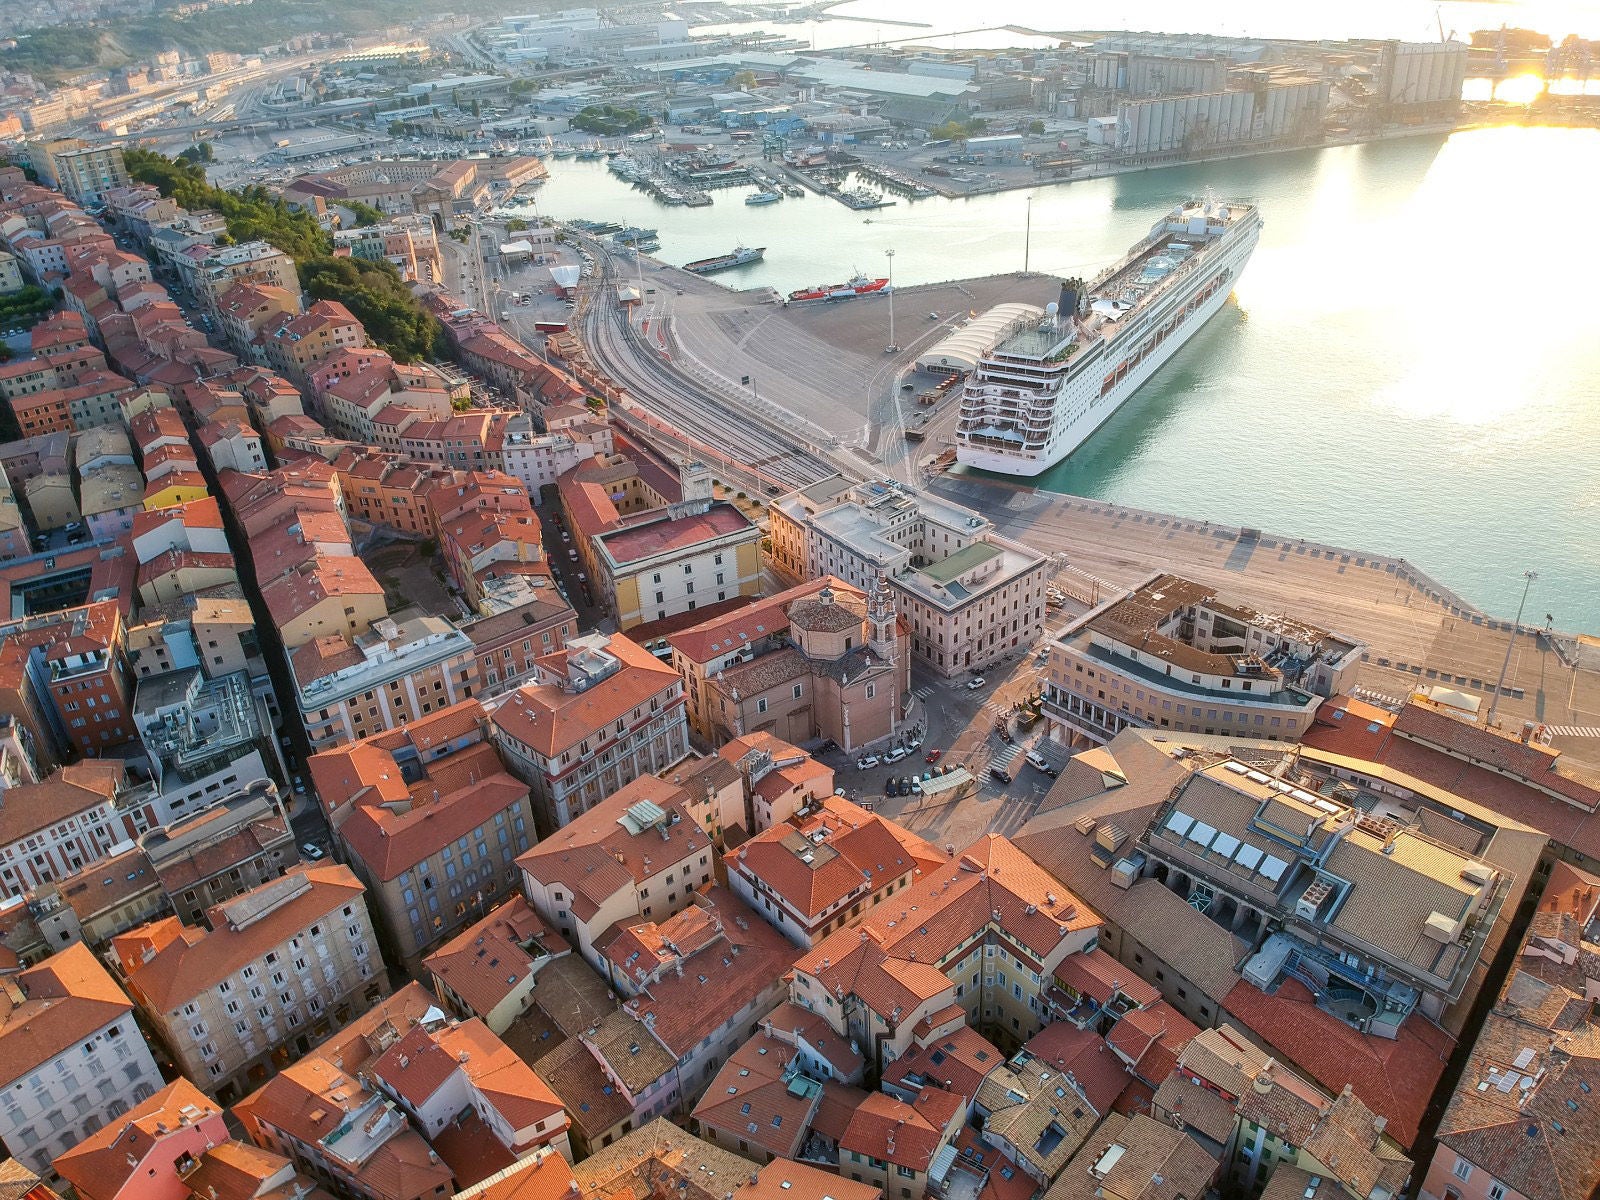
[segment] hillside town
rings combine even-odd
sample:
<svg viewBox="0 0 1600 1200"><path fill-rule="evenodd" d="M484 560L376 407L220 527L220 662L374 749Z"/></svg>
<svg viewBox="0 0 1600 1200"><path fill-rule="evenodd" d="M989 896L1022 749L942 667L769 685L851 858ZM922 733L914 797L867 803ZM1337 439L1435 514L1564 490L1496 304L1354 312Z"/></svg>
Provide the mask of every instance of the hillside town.
<svg viewBox="0 0 1600 1200"><path fill-rule="evenodd" d="M1210 149L1299 147L1351 128L1455 119L1468 50L1457 42L1296 51L1122 38L1017 62L782 60L783 38L687 47L687 21L607 26L580 10L455 34L436 79L426 46L358 47L264 83L272 55L125 68L99 92L10 81L0 135L36 135L0 173L0 306L19 296L0 371L0 1200L1595 1200L1600 1180L1600 773L1475 695L1527 697L1430 668L1396 697L1372 691L1367 636L1252 593L1153 568L1129 588L1086 575L982 510L841 451L755 462L740 438L776 436L757 414L725 436L672 425L609 370L586 312L641 312L646 284L608 275L593 230L480 216L544 177L543 157L504 142L571 132L594 106L681 83L671 121L827 140L827 155L1016 103L1043 114L986 136L975 126L878 175L887 189L997 187L944 165L952 140L1021 181L1189 155L1195 127L1220 128ZM228 188L125 137L212 76L229 85L185 104L192 125L243 136L220 98L241 87L289 133L308 109L344 105L337 134L290 133ZM527 299L483 273L485 230L504 261L548 269L538 338L525 335ZM649 190L695 155L650 138ZM530 99L502 68L578 73ZM382 143L434 144L385 160Z"/></svg>

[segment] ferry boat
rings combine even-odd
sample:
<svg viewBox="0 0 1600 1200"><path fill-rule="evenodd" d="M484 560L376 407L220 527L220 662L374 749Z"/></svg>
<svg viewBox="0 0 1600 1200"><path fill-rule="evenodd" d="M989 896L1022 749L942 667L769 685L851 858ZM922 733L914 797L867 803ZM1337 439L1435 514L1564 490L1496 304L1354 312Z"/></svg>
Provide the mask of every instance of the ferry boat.
<svg viewBox="0 0 1600 1200"><path fill-rule="evenodd" d="M1036 476L1075 451L1225 303L1257 244L1262 222L1254 203L1221 202L1209 197L1175 207L1119 262L1088 285L1076 278L1062 283L1059 301L1048 305L1043 319L1026 318L1013 324L981 358L965 384L957 430L958 462L984 470L1018 476Z"/></svg>
<svg viewBox="0 0 1600 1200"><path fill-rule="evenodd" d="M800 289L790 293L787 301L791 303L802 303L816 301L846 300L860 296L889 291L887 277L874 279L858 274L845 283Z"/></svg>
<svg viewBox="0 0 1600 1200"><path fill-rule="evenodd" d="M765 190L760 190L746 195L744 201L746 205L763 205L778 202L783 198L781 192Z"/></svg>
<svg viewBox="0 0 1600 1200"><path fill-rule="evenodd" d="M693 273L706 275L737 267L762 260L764 255L765 247L752 248L739 246L733 252L685 264L684 269Z"/></svg>

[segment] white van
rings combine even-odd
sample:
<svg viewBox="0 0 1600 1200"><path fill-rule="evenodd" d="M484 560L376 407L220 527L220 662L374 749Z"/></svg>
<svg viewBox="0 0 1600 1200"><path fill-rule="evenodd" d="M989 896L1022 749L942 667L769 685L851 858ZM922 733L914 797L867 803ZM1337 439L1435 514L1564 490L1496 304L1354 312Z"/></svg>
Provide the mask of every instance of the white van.
<svg viewBox="0 0 1600 1200"><path fill-rule="evenodd" d="M1043 756L1037 750L1029 750L1026 756L1027 762L1036 769L1049 776L1054 777L1057 773L1056 768Z"/></svg>

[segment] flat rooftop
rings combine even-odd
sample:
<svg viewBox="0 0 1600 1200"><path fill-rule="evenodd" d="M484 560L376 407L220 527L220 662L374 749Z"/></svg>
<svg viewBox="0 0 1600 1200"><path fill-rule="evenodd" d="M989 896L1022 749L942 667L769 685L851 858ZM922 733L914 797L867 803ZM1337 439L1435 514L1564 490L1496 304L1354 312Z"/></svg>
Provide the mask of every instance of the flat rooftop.
<svg viewBox="0 0 1600 1200"><path fill-rule="evenodd" d="M624 565L679 551L726 536L753 531L755 525L733 505L719 502L712 505L706 513L675 518L660 517L598 535L595 540L603 545L615 563Z"/></svg>

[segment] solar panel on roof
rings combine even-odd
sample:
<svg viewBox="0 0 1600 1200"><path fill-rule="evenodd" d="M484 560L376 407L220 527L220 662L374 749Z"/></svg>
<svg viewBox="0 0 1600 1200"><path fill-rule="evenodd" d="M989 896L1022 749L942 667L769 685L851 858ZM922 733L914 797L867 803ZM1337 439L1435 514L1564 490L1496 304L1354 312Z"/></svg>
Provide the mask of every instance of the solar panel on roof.
<svg viewBox="0 0 1600 1200"><path fill-rule="evenodd" d="M1264 855L1263 851L1248 843L1242 843L1239 848L1233 856L1234 860L1246 869L1253 871Z"/></svg>
<svg viewBox="0 0 1600 1200"><path fill-rule="evenodd" d="M1214 852L1224 857L1231 857L1240 844L1239 839L1228 833L1224 832L1218 834L1211 847Z"/></svg>
<svg viewBox="0 0 1600 1200"><path fill-rule="evenodd" d="M1254 782L1261 784L1267 784L1270 778L1265 774L1259 771L1247 771L1247 777Z"/></svg>
<svg viewBox="0 0 1600 1200"><path fill-rule="evenodd" d="M1244 765L1235 761L1230 761L1225 764L1225 768L1231 772L1237 774L1246 774L1249 770Z"/></svg>
<svg viewBox="0 0 1600 1200"><path fill-rule="evenodd" d="M1193 824L1195 819L1182 812L1174 810L1166 822L1165 828L1181 839Z"/></svg>
<svg viewBox="0 0 1600 1200"><path fill-rule="evenodd" d="M1279 881L1288 865L1285 861L1271 855L1266 855L1258 870L1261 875L1273 882Z"/></svg>
<svg viewBox="0 0 1600 1200"><path fill-rule="evenodd" d="M1216 828L1202 821L1197 821L1186 836L1188 840L1193 841L1202 846L1207 846L1218 832Z"/></svg>

